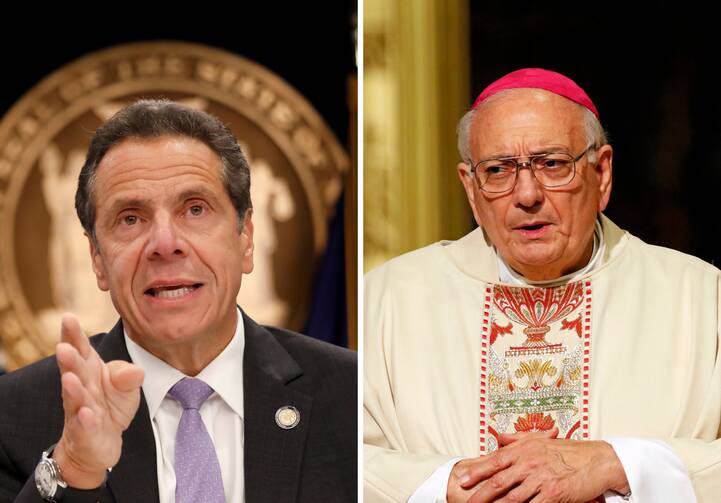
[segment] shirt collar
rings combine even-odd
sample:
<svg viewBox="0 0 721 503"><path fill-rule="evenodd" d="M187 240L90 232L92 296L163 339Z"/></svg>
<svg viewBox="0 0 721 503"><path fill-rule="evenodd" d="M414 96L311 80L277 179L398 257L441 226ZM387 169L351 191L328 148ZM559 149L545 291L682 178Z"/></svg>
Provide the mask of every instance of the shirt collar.
<svg viewBox="0 0 721 503"><path fill-rule="evenodd" d="M243 319L239 309L237 309L238 319L235 332L230 342L217 357L208 364L196 377L204 381L228 404L239 417L243 418L243 376L244 328ZM145 377L142 387L151 419L153 418L170 389L177 381L187 376L177 369L152 354L130 339L124 328L124 337L128 352L132 362L145 370Z"/></svg>
<svg viewBox="0 0 721 503"><path fill-rule="evenodd" d="M605 251L605 245L603 233L600 221L597 219L595 224L593 238L593 248L592 255L587 265L579 270L555 279L540 281L533 281L526 278L515 271L506 264L499 254L497 255L499 274L499 278L501 282L517 285L526 286L548 287L569 282L584 275L591 272L598 267L602 265Z"/></svg>

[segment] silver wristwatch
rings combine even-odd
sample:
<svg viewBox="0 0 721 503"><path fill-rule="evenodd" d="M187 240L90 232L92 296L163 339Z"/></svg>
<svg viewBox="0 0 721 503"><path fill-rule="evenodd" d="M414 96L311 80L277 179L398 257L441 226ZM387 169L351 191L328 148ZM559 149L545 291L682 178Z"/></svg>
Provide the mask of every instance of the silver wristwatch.
<svg viewBox="0 0 721 503"><path fill-rule="evenodd" d="M54 445L43 453L40 461L36 467L34 476L37 489L41 497L46 501L55 502L59 501L67 487L67 483L63 479L56 461L49 456L55 446Z"/></svg>

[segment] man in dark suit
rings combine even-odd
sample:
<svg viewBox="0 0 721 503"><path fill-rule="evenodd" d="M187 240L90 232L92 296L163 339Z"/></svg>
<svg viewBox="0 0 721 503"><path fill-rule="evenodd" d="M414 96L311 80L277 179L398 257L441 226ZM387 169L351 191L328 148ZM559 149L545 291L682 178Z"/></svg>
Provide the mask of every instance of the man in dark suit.
<svg viewBox="0 0 721 503"><path fill-rule="evenodd" d="M253 233L249 169L235 138L215 117L166 101L139 101L118 113L96 132L80 175L75 207L88 237L99 288L109 291L122 320L108 333L86 339L75 316L64 316L56 355L0 378L0 501L118 502L223 501L356 501L356 361L354 353L283 330L258 326L234 304L242 277L253 268Z"/></svg>

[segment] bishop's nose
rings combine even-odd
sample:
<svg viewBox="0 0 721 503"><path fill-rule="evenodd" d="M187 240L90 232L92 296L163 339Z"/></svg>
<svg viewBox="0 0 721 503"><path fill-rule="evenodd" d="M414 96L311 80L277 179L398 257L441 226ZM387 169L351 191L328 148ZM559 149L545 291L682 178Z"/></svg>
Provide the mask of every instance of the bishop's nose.
<svg viewBox="0 0 721 503"><path fill-rule="evenodd" d="M544 197L543 187L537 179L529 166L522 166L518 171L515 185L512 194L514 205L530 208L535 206L543 201Z"/></svg>

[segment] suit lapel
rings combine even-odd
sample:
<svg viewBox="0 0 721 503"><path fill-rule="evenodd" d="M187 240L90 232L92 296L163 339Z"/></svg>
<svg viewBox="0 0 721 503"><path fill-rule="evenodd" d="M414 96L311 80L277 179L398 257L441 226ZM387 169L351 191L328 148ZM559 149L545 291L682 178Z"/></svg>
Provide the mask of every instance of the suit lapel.
<svg viewBox="0 0 721 503"><path fill-rule="evenodd" d="M245 340L244 361L244 452L245 498L247 502L296 501L300 479L303 455L311 412L312 398L292 388L289 383L302 375L302 369L286 350L277 342L274 336L244 315ZM296 427L284 430L276 424L275 416L278 408L289 405L295 407L300 412L300 421Z"/></svg>
<svg viewBox="0 0 721 503"><path fill-rule="evenodd" d="M155 442L147 405L141 389L141 400L138 411L130 425L123 435L123 441L122 454L119 462L113 469L108 479L108 487L118 503L133 503L159 500L157 474ZM96 349L104 361L121 360L130 361L123 335L122 323L118 322L110 332L100 343Z"/></svg>
<svg viewBox="0 0 721 503"><path fill-rule="evenodd" d="M311 397L292 388L289 384L303 374L299 365L268 331L243 315L245 334L245 345L243 362L244 410L244 450L245 500L249 502L296 501L300 480L302 462L312 405ZM139 501L158 501L157 473L155 443L146 401L141 391L141 401L138 412L123 436L123 453L119 462L109 476L108 487L118 503L135 503ZM123 338L122 325L120 321L95 349L105 361L119 360L131 361ZM300 412L300 422L292 429L282 429L276 424L275 415L279 407L292 405Z"/></svg>

